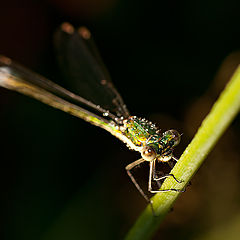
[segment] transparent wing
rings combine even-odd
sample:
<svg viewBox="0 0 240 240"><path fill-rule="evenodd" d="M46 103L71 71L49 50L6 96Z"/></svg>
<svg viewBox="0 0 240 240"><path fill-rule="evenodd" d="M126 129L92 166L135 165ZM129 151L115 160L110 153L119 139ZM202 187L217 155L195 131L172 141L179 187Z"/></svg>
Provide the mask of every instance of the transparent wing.
<svg viewBox="0 0 240 240"><path fill-rule="evenodd" d="M70 79L79 95L97 105L99 104L104 108L115 114L119 117L122 116L125 118L129 116L129 113L120 95L115 88L103 63L91 36L91 34L84 26L76 30L68 23L63 23L55 35L55 42L59 63L64 76L68 80Z"/></svg>
<svg viewBox="0 0 240 240"><path fill-rule="evenodd" d="M121 139L121 134L118 130L117 124L112 121L99 116L96 114L82 108L74 103L74 101L81 100L85 104L90 107L96 107L96 110L99 110L98 107L93 104L93 106L87 101L63 88L54 83L47 79L15 63L10 59L4 56L0 56L0 86L8 89L13 90L32 97L44 103L61 110L67 112L88 122L92 124L100 127L106 130L115 136Z"/></svg>

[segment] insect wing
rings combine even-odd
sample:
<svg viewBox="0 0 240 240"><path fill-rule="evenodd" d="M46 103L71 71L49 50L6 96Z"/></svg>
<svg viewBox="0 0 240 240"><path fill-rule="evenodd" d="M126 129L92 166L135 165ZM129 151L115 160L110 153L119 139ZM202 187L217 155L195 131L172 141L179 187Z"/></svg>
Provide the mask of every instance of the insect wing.
<svg viewBox="0 0 240 240"><path fill-rule="evenodd" d="M92 102L97 105L101 105L105 109L109 110L110 112L115 113L118 117L122 116L125 118L129 116L129 113L120 95L115 88L103 63L91 36L91 34L84 26L76 30L68 23L63 23L55 35L55 42L59 64L63 73L64 77L74 85L73 87L80 96Z"/></svg>
<svg viewBox="0 0 240 240"><path fill-rule="evenodd" d="M79 106L74 103L78 98L83 99L76 95L61 87L47 79L29 70L14 62L10 59L6 57L0 55L0 86L4 87L8 89L13 90L34 98L44 103L61 110L71 114L82 119L102 128L108 131L114 135L116 135L115 130L115 124L110 124L109 120L108 120L93 113Z"/></svg>

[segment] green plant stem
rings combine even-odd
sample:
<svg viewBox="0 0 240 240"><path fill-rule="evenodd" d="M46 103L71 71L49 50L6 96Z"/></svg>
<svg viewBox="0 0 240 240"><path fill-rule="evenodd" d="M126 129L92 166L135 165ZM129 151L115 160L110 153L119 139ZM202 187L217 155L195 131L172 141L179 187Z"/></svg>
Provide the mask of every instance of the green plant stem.
<svg viewBox="0 0 240 240"><path fill-rule="evenodd" d="M213 106L210 112L204 120L201 126L192 141L188 146L177 163L174 167L171 172L178 179L182 180L183 182L179 184L171 178L166 179L160 189L182 189L190 180L203 162L207 155L230 124L238 113L240 108L240 67L238 67L231 79L222 93ZM150 206L147 207L130 230L125 239L128 240L144 240L149 239L156 230L170 209L180 193L178 192L171 191L169 192L162 192L155 195L152 199L155 212L157 216L153 216Z"/></svg>

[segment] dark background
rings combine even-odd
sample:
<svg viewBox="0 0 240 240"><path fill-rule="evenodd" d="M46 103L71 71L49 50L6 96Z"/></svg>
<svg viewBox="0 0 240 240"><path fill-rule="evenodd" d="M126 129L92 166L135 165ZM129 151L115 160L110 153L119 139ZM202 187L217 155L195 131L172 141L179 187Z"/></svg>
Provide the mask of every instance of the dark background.
<svg viewBox="0 0 240 240"><path fill-rule="evenodd" d="M115 85L123 97L132 114L147 118L157 123L161 129L176 129L183 134L181 143L175 152L175 156L180 156L229 79L233 71L240 62L240 33L239 2L231 0L225 1L176 1L82 0L16 1L11 0L0 3L0 52L33 70L63 85L68 85L60 76L55 57L52 41L54 31L65 20L76 26L86 25L91 31ZM146 204L129 179L125 171L125 166L140 157L138 153L129 151L121 142L102 130L74 117L24 96L4 89L0 89L0 151L1 155L0 180L1 215L0 223L1 239L7 240L100 239L122 239L143 209ZM192 181L192 185L179 199L153 239L229 239L237 239L240 233L239 184L240 177L239 166L240 152L239 136L240 130L238 117L224 135ZM147 164L135 171L138 181L146 188L148 169Z"/></svg>

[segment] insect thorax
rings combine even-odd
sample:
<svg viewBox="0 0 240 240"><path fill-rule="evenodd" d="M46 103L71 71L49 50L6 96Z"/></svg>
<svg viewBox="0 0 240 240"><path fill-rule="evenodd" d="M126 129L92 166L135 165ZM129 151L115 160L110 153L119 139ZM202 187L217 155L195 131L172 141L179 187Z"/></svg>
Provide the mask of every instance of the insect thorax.
<svg viewBox="0 0 240 240"><path fill-rule="evenodd" d="M158 160L163 161L167 161L171 158L172 152L173 140L172 142L171 136L162 134L160 134L160 130L151 122L145 119L139 118L135 116L131 116L123 121L123 125L121 128L122 133L130 140L130 145L128 142L128 147L137 151L141 152L142 148L147 145L152 146L155 150L156 151Z"/></svg>
<svg viewBox="0 0 240 240"><path fill-rule="evenodd" d="M139 118L135 116L130 116L129 118L123 121L123 125L122 129L121 129L123 133L132 143L138 150L145 145L148 140L153 139L151 140L153 143L158 141L159 139L159 131L154 124L153 124L145 119Z"/></svg>

